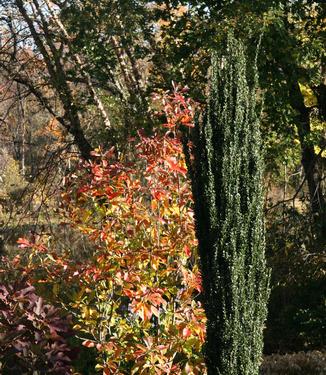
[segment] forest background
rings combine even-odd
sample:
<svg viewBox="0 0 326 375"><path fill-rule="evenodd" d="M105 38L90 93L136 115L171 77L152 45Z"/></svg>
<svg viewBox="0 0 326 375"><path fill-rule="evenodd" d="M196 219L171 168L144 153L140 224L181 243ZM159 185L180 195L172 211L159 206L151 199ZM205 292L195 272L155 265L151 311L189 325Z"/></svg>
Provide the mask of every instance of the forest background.
<svg viewBox="0 0 326 375"><path fill-rule="evenodd" d="M95 297L86 294L93 284L78 274L80 265L90 264L110 241L111 231L121 232L124 227L137 244L148 240L133 233L138 226L154 224L157 214L140 224L139 214L146 218L146 196L153 194L152 208L162 219L161 227L152 235L167 239L177 235L179 242L165 245L176 249L175 260L182 259L185 279L198 277L189 191L180 189L186 182L181 145L173 143L162 123L175 125L191 123L192 109L205 107L211 52L223 53L223 38L230 29L248 46L248 54L254 56L259 45L258 65L261 106L261 129L264 146L265 174L266 254L272 273L272 290L265 333L265 354L309 352L308 356L280 357L278 363L296 361L296 367L315 366L311 373L326 365L323 354L325 331L324 261L326 232L325 164L326 160L325 4L314 1L122 1L106 0L92 1L2 0L0 4L0 145L0 248L4 258L0 284L23 290L24 283L38 280L33 303L41 307L38 294L50 304L80 315L83 323L72 317L74 329L85 339L72 339L75 350L83 341L86 361L76 360L67 347L67 367L76 362L75 371L89 374L96 365L99 371L115 371L114 366L130 371L131 363L110 363L113 347L102 349L93 328L106 315L95 300L110 287L104 285ZM180 369L202 374L200 355L201 332L193 319L188 333L184 316L179 330L183 339L196 348L180 355ZM144 205L142 214L128 211L129 219L105 228L108 216L120 217L121 212L108 212L106 199L122 199L132 193ZM133 306L143 321L155 322L156 310L168 303L157 289L148 304ZM67 296L59 279L63 277L58 262L69 266L71 273L65 276L76 294ZM140 193L138 182L154 181L156 172L170 189L165 198L161 187L144 185ZM173 268L167 272L166 286L173 288L171 279L181 271ZM139 354L132 371L146 368L143 355ZM127 168L138 171L128 187L120 185L131 173ZM195 283L182 298L187 300L201 289ZM164 150L164 157L142 149L145 145ZM112 191L103 198L97 185L111 186ZM31 363L42 357L28 344ZM9 358L11 335L0 349ZM29 270L18 285L16 281L19 267ZM75 285L77 276L84 281L82 292ZM105 169L109 163L122 165L115 171ZM180 228L166 229L166 222L174 222L177 228L180 219ZM191 310L198 321L200 303ZM78 195L95 191L90 202L87 194L81 200ZM133 298L123 294L116 309L123 310L122 298ZM40 283L46 279L51 285L51 292ZM24 236L29 241L19 240L26 254L15 243ZM144 170L143 164L153 165L153 171ZM129 237L122 240L127 249L131 241ZM162 213L164 204L175 209ZM181 221L179 212L187 212L185 221ZM80 165L80 156L91 164ZM50 352L45 342L42 354ZM55 363L60 362L51 348ZM137 326L139 332L150 328ZM168 175L161 163L168 166ZM117 320L124 314L118 311ZM89 181L98 181L90 187ZM22 366L28 366L22 357ZM5 366L14 366L10 360Z"/></svg>

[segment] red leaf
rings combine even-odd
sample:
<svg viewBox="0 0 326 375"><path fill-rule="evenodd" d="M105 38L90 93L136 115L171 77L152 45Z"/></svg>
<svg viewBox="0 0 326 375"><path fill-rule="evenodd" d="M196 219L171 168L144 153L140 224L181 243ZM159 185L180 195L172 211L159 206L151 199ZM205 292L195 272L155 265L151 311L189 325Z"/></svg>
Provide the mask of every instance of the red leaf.
<svg viewBox="0 0 326 375"><path fill-rule="evenodd" d="M166 196L166 193L162 190L152 190L151 193L154 198L159 201Z"/></svg>
<svg viewBox="0 0 326 375"><path fill-rule="evenodd" d="M23 238L20 238L17 240L17 244L18 242L20 248L24 248L33 247L33 243L32 245L27 239Z"/></svg>
<svg viewBox="0 0 326 375"><path fill-rule="evenodd" d="M191 252L191 248L190 250L189 246L185 245L184 247L184 251L187 257L190 257L192 253Z"/></svg>
<svg viewBox="0 0 326 375"><path fill-rule="evenodd" d="M191 330L187 327L185 327L182 332L182 334L184 338L189 338L187 337L191 336Z"/></svg>
<svg viewBox="0 0 326 375"><path fill-rule="evenodd" d="M186 175L187 171L187 169L179 165L175 158L167 158L166 160L169 165L171 169L171 170L176 171L184 175Z"/></svg>
<svg viewBox="0 0 326 375"><path fill-rule="evenodd" d="M88 348L90 348L95 347L95 343L93 341L89 340L85 340L82 344L84 346Z"/></svg>

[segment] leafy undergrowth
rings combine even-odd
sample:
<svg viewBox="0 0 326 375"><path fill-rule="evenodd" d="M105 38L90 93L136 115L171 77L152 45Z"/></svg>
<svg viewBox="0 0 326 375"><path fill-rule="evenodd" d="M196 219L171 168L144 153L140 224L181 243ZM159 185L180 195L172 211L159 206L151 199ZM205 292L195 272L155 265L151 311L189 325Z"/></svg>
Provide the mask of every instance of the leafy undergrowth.
<svg viewBox="0 0 326 375"><path fill-rule="evenodd" d="M265 357L261 369L261 375L324 375L326 372L326 352L316 351L306 352L308 353L301 352L292 354L288 354L282 355L276 354L270 355Z"/></svg>
<svg viewBox="0 0 326 375"><path fill-rule="evenodd" d="M12 265L4 256L1 260L0 287L0 364L1 374L29 374L35 372L39 374L70 374L73 352L68 344L68 338L72 336L70 317L61 310L47 303L37 294L34 286L28 281L27 272L19 267L19 258L14 259Z"/></svg>

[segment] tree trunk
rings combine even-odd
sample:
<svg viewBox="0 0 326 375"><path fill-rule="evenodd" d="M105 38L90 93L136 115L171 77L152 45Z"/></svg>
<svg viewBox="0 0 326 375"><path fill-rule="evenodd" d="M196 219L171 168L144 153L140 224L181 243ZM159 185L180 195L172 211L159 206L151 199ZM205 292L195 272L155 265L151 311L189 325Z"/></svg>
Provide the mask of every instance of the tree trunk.
<svg viewBox="0 0 326 375"><path fill-rule="evenodd" d="M38 2L35 0L33 2L40 17L44 40L42 39L41 34L37 31L34 20L27 14L26 5L22 0L15 0L16 6L27 25L31 35L44 60L49 76L50 84L58 95L65 113L59 121L72 136L74 141L80 152L82 157L87 160L91 158L92 147L86 138L81 125L77 107L74 102L74 97L64 68L61 61L62 56L59 53L52 38L47 21L39 6ZM47 103L46 109L51 108L48 101L37 88L31 90L41 102Z"/></svg>
<svg viewBox="0 0 326 375"><path fill-rule="evenodd" d="M298 82L294 82L291 86L290 99L292 107L296 110L298 114L296 119L296 123L302 152L302 163L306 178L309 192L311 211L315 214L323 210L325 206L325 198L322 191L321 184L321 177L318 172L317 163L317 157L312 142L309 142L309 137L311 133L310 122L310 110L305 106L303 97Z"/></svg>

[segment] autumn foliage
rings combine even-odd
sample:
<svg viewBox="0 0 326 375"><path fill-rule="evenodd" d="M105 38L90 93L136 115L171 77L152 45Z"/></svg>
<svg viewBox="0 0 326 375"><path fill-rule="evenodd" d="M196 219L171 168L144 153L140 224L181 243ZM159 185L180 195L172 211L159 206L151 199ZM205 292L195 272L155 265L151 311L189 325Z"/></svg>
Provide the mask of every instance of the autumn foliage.
<svg viewBox="0 0 326 375"><path fill-rule="evenodd" d="M1 280L0 289L0 368L2 374L30 374L36 372L40 374L71 374L71 365L74 354L68 344L68 339L72 336L71 323L71 317L61 310L46 302L41 296L37 295L35 287L28 281L29 270L21 262L21 257L17 255L11 263L7 258L1 258L2 262L0 276Z"/></svg>
<svg viewBox="0 0 326 375"><path fill-rule="evenodd" d="M69 252L60 254L41 245L21 240L21 247L30 248L30 263L35 269L34 282L40 284L40 289L50 294L49 298L59 301L74 316L74 329L83 346L97 352L96 369L106 374L203 374L205 370L201 349L205 334L205 316L200 302L201 284L195 240L191 193L186 176L187 171L180 141L178 137L178 126L192 126L192 103L176 88L174 94L164 96L163 109L167 119L165 134L157 133L149 137L139 132L137 139L130 140L130 152L123 155L117 155L114 149L104 152L100 149L93 153L93 162L79 164L80 168L66 180L65 191L62 195L62 207L66 222L85 235L94 246L94 253L86 260L77 262Z"/></svg>

